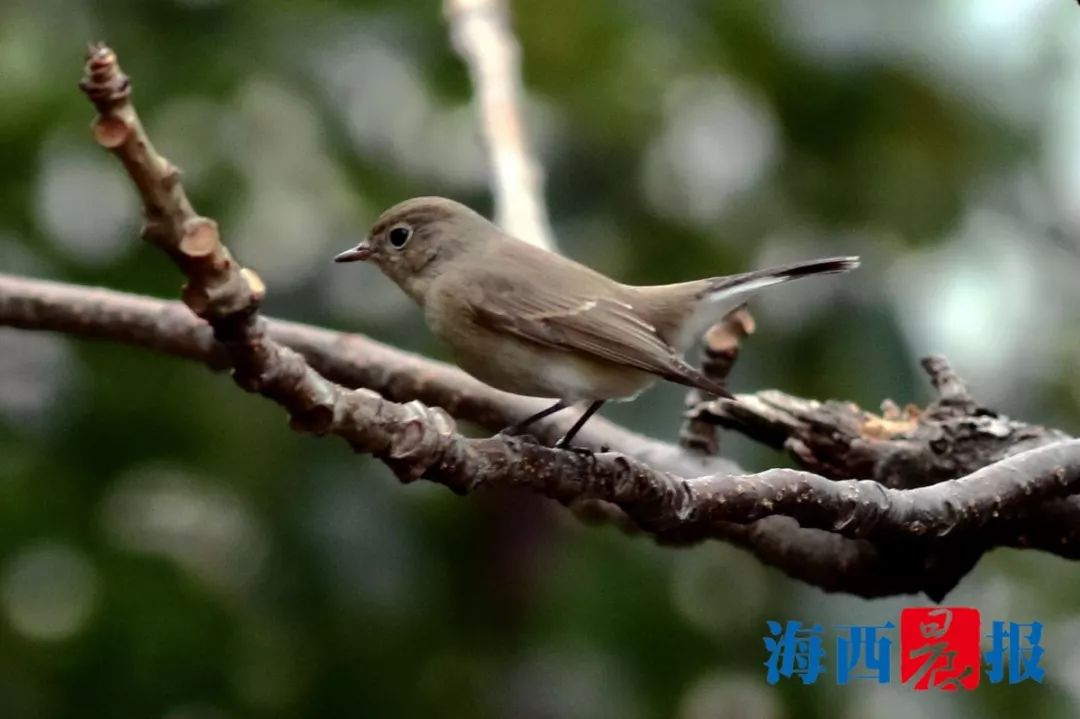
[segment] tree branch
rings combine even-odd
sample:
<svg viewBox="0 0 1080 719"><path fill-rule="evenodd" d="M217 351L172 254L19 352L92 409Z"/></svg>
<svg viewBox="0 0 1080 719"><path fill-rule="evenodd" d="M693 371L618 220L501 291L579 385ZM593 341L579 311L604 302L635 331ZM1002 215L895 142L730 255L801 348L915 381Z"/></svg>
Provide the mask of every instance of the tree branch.
<svg viewBox="0 0 1080 719"><path fill-rule="evenodd" d="M706 401L688 411L688 422L712 423L738 431L780 449L787 449L800 466L834 477L869 476L888 486L901 488L931 485L985 467L1024 450L1071 439L1057 430L1012 421L978 404L944 357L929 357L922 362L940 398L924 410L911 406L902 411L888 400L880 417L847 402L833 401L822 403L771 391L741 396L738 403ZM875 589L897 582L907 587L913 578L933 599L943 595L971 569L984 552L996 546L1039 547L1069 557L1080 555L1073 543L1080 518L1080 500L1074 497L1050 502L998 526L1001 530L983 536L980 541L927 547L916 555L901 545L863 546L835 546L832 551L851 554L851 568ZM788 541L777 543L775 535L764 539L749 532L748 541L757 540L753 551L769 562L769 547L788 547L788 564L817 540L796 527L788 527ZM737 342L728 353L733 363L738 351ZM731 363L720 363L725 377ZM853 571L846 571L847 581L854 580Z"/></svg>
<svg viewBox="0 0 1080 719"><path fill-rule="evenodd" d="M923 590L933 598L943 597L964 574L942 577L918 555L908 552L897 553L881 551L871 542L843 537L826 531L802 527L790 518L775 516L761 519L746 525L732 523L717 527L716 536L751 552L762 562L780 569L789 575L830 591L845 591L868 597ZM702 339L702 372L709 378L724 385L738 358L742 344L757 328L748 307L743 303L706 332ZM720 447L716 424L701 417L697 410L700 405L719 399L701 390L690 389L685 400L686 413L680 432L680 444L688 450L709 457L718 455ZM662 537L663 542L694 541L694 537L675 533Z"/></svg>
<svg viewBox="0 0 1080 719"><path fill-rule="evenodd" d="M711 380L724 384L738 357L743 340L753 333L757 326L745 303L728 313L723 320L709 329L702 338L702 373ZM695 387L687 392L684 404L688 411L682 424L679 441L683 447L710 456L718 454L719 446L714 423L705 420L694 411L700 404L717 400L716 396Z"/></svg>
<svg viewBox="0 0 1080 719"><path fill-rule="evenodd" d="M213 340L210 327L179 304L114 292L0 275L0 325L60 331L83 337L117 341L203 362L216 369L227 369L230 361L223 347ZM718 537L749 549L764 562L780 568L791 575L824 588L874 596L905 591L934 591L932 570L941 575L940 562L927 564L920 553L883 551L868 541L848 539L825 531L802 528L795 522L771 516L746 526L722 522L679 526L655 533L659 542L680 544ZM492 426L500 426L518 411L517 404L525 398L500 393L472 380L457 369L412 355L365 338L271 319L269 335L301 352L321 373L344 384L377 388L391 398L405 400L420 398L440 404L452 414ZM998 537L997 543L1047 548L1066 555L1077 550L1074 526L1064 515L1067 501L1050 504L1057 520L1052 531L1041 522L1013 520ZM584 519L613 521L625 528L639 529L627 515L612 505L574 497L571 504ZM674 448L648 449L656 442L613 426L597 430L608 441L625 441L629 448L643 441L643 454L670 453ZM694 458L684 458L677 463L692 463ZM938 575L936 585L945 583Z"/></svg>
<svg viewBox="0 0 1080 719"><path fill-rule="evenodd" d="M232 368L234 380L244 389L264 395L286 409L296 430L337 436L384 461L404 482L425 478L462 494L486 487L522 486L584 512L595 509L670 544L715 537L751 547L763 560L826 588L871 595L921 590L940 598L986 549L1001 544L1041 548L1067 556L1077 555L1075 510L1080 479L1080 442L1049 430L1042 434L978 407L944 363L928 364L942 397L920 415L892 413L878 419L853 409L846 426L829 404L777 402L766 411L754 404L771 393L745 397L738 403L707 402L696 407L692 419L734 426L789 448L802 463L819 463L825 475L779 468L749 476L716 471L693 479L661 471L635 458L609 452L587 457L514 438L470 439L458 434L448 413L414 401L401 405L367 389L351 390L317 372L303 355L282 343L289 340L315 357L326 354L326 373L364 372L364 365L385 373L398 356L366 364L358 356L394 351L367 340L285 323L269 323L257 311L265 290L256 273L237 264L220 240L215 222L196 214L185 194L177 170L154 150L130 101L130 86L110 49L98 45L91 50L82 87L98 109L94 137L120 159L141 195L146 216L144 238L163 249L186 275L183 302L209 325L216 346L196 319L184 320L175 304L86 289L0 277L0 311L8 324L49 328L130 342ZM909 451L899 465L866 460L872 441L924 449L947 458L963 478L943 480L949 461L913 461ZM861 463L875 480L834 480L842 458ZM1000 458L982 469L966 469L993 444L998 436ZM422 362L405 373L411 377L437 365ZM829 439L826 422L850 430ZM442 393L462 377L434 381ZM393 378L379 381L388 395L395 393ZM946 443L928 433L931 426L945 432ZM951 561L939 572L937 559L947 552ZM812 426L820 408L831 410ZM1051 515L1055 521L1040 522L1039 513ZM432 386L430 375L415 386Z"/></svg>
<svg viewBox="0 0 1080 719"><path fill-rule="evenodd" d="M358 334L345 333L269 318L266 325L271 338L299 352L319 374L347 388L368 388L397 403L415 400L440 407L456 418L496 431L544 407L545 401L502 392L479 382L456 367L403 351ZM214 340L212 328L182 304L108 290L0 274L0 325L36 330L53 330L84 338L117 342L201 362L218 371L232 368L226 349ZM576 441L595 450L605 446L634 457L654 467L683 475L741 471L732 461L702 456L629 430L601 417L595 417L583 430ZM573 418L553 418L537 424L535 433L550 444L565 432Z"/></svg>
<svg viewBox="0 0 1080 719"><path fill-rule="evenodd" d="M218 237L216 224L195 214L179 182L179 173L154 150L130 102L130 86L109 49L98 46L89 58L84 88L99 111L94 136L119 157L142 195L147 218L145 237L165 250L189 279L183 295L185 303L210 324L231 361L238 385L269 397L287 409L296 429L342 436L355 448L382 458L404 481L425 477L461 493L492 484L526 486L566 504L583 497L615 503L641 528L661 535L703 535L732 521L743 523L774 515L794 516L802 526L829 530L859 540L939 539L977 532L1003 514L1016 514L1042 500L1071 494L1080 480L1080 441L1063 442L1008 458L961 479L909 490L890 489L872 481L833 481L805 472L773 469L756 476L724 475L687 479L661 473L622 455L602 455L590 458L506 438L471 440L456 434L448 415L415 402L400 406L366 390L349 391L317 374L300 355L271 339L257 309L265 289L255 273L235 263Z"/></svg>
<svg viewBox="0 0 1080 719"><path fill-rule="evenodd" d="M880 415L868 412L849 402L833 400L822 402L797 398L774 390L740 396L738 402L704 402L689 413L696 419L734 430L781 450L785 450L804 468L833 478L868 477L888 487L907 488L931 485L964 475L1026 450L1072 439L1065 432L1011 419L977 403L944 358L933 357L923 360L923 366L940 396L923 410L910 405L902 410L887 400Z"/></svg>

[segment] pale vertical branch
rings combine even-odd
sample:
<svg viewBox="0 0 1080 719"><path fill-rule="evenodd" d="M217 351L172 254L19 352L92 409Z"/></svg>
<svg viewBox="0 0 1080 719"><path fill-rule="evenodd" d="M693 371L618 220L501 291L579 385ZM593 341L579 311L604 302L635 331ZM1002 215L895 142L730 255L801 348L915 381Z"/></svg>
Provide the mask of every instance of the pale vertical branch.
<svg viewBox="0 0 1080 719"><path fill-rule="evenodd" d="M497 224L510 234L530 243L548 249L555 248L543 194L543 173L530 148L522 110L524 91L520 69L520 47L510 28L510 14L505 0L444 0L444 12L454 47L467 66L472 82L491 174Z"/></svg>

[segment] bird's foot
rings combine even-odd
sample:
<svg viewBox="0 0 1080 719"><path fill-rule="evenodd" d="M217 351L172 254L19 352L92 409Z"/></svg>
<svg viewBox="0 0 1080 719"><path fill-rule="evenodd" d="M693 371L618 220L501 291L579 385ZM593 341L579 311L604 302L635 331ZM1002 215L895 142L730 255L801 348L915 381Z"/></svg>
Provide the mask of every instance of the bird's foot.
<svg viewBox="0 0 1080 719"><path fill-rule="evenodd" d="M556 442L553 446L554 449L566 450L587 458L591 458L595 456L595 451L590 448L586 447L573 446L564 437ZM602 447L601 451L607 449Z"/></svg>

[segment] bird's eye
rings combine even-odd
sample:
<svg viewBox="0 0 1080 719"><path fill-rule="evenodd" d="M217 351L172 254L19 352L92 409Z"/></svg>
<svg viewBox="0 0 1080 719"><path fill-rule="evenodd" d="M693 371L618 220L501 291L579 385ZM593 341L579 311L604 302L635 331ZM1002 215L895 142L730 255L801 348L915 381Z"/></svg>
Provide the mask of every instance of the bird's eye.
<svg viewBox="0 0 1080 719"><path fill-rule="evenodd" d="M388 234L388 238L389 242L394 248L399 249L403 248L410 238L412 233L411 229L406 226L396 226L391 229Z"/></svg>

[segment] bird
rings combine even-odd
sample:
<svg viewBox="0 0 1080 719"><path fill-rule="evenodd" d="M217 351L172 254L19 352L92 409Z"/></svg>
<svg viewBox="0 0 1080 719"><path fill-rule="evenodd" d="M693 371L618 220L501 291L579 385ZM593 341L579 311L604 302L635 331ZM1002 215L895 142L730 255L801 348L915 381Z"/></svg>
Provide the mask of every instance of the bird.
<svg viewBox="0 0 1080 719"><path fill-rule="evenodd" d="M371 261L422 309L427 324L463 370L490 386L513 393L556 400L554 404L504 429L501 434L524 434L533 423L584 401L588 407L554 446L573 449L573 438L607 400L632 400L660 378L731 399L727 389L686 362L682 354L707 329L758 290L801 277L850 271L860 265L858 256L834 257L673 284L646 286L625 285L570 258L514 238L468 206L443 197L415 197L384 210L360 244L333 257L335 262Z"/></svg>

